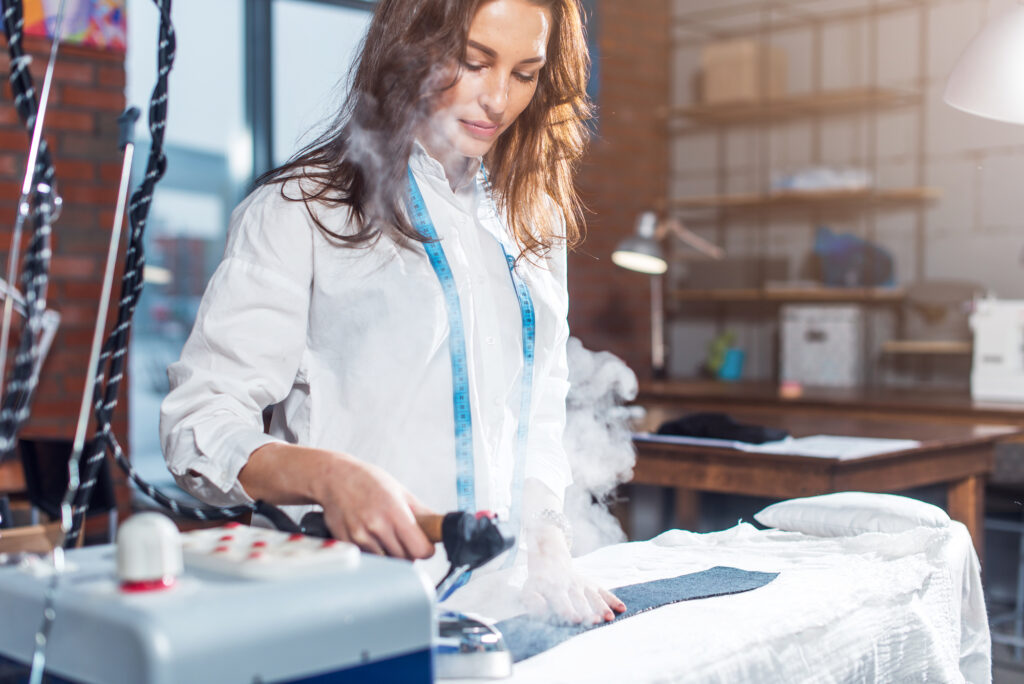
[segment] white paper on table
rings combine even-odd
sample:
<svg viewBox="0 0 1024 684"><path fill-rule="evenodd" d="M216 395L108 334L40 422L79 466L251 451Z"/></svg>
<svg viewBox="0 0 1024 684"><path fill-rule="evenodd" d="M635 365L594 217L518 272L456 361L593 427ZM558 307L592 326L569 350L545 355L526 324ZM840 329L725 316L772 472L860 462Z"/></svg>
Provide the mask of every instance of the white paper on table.
<svg viewBox="0 0 1024 684"><path fill-rule="evenodd" d="M782 440L758 444L726 440L645 433L633 433L636 440L733 449L753 453L782 454L848 460L912 449L919 447L921 443L915 440L854 437L846 436L818 435L799 438L788 437Z"/></svg>

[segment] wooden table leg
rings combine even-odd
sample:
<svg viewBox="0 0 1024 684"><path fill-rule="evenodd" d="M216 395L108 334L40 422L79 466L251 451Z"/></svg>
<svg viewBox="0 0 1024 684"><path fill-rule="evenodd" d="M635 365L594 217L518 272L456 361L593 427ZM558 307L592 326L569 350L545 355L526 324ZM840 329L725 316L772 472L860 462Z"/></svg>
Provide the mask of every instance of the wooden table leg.
<svg viewBox="0 0 1024 684"><path fill-rule="evenodd" d="M26 487L22 465L20 459L12 459L0 465L0 494L21 493L25 491Z"/></svg>
<svg viewBox="0 0 1024 684"><path fill-rule="evenodd" d="M948 485L947 494L947 506L950 517L964 524L971 535L978 557L984 564L984 477L977 475L973 475L963 479L952 482Z"/></svg>
<svg viewBox="0 0 1024 684"><path fill-rule="evenodd" d="M633 528L633 502L628 498L629 489L628 485L620 485L614 498L616 500L610 505L609 509L611 513L617 520L626 537L627 541L634 541L632 532Z"/></svg>
<svg viewBox="0 0 1024 684"><path fill-rule="evenodd" d="M700 495L699 491L686 488L675 488L675 524L677 528L692 531L698 531L700 520Z"/></svg>

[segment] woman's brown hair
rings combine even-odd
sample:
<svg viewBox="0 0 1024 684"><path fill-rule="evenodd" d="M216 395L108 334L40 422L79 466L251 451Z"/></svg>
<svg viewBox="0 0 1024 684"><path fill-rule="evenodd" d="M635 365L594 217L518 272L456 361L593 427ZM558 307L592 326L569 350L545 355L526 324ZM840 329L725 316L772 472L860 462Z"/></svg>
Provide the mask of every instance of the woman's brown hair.
<svg viewBox="0 0 1024 684"><path fill-rule="evenodd" d="M439 96L459 78L458 70L452 79L450 65L461 65L465 57L469 28L478 8L490 0L381 0L376 7L346 101L327 131L284 164L257 179L257 185L280 183L282 196L304 203L317 227L331 238L353 246L367 243L392 228L410 239L424 241L403 212L407 164L418 128L429 117ZM586 91L589 64L579 0L526 0L551 11L554 29L549 40L546 65L540 70L534 97L513 124L501 135L484 159L495 198L524 253L542 257L557 239L573 246L580 242L583 226L582 207L573 184L573 173L589 138L587 123L592 111ZM339 233L326 228L315 212L315 204L349 207L356 230ZM285 195L285 181L299 179L300 198ZM561 235L548 196L565 219L565 235Z"/></svg>

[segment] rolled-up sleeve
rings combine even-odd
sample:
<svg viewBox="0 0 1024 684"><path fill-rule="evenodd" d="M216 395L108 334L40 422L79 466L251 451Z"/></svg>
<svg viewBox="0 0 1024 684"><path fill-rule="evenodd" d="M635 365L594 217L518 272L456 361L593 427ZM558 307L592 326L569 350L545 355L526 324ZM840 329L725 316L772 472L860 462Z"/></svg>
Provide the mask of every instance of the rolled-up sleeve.
<svg viewBox="0 0 1024 684"><path fill-rule="evenodd" d="M554 329L549 342L538 340L537 353L538 375L536 379L535 410L529 431L528 456L525 477L537 479L548 487L560 500L564 499L565 490L572 482L572 474L563 442L563 435L566 424L566 400L569 388L567 354L567 343L569 338L567 275L567 251L563 241L558 241L546 258L547 272L543 275L549 282L550 305L553 310Z"/></svg>
<svg viewBox="0 0 1024 684"><path fill-rule="evenodd" d="M281 199L279 186L274 185L258 190L233 213L224 258L211 279L200 304L193 330L184 346L180 360L169 367L170 392L161 405L160 437L166 463L181 487L210 504L227 505L252 502L237 480L252 451L277 439L263 433L262 409L282 400L292 388L300 368L305 347L312 274L312 231L302 203Z"/></svg>

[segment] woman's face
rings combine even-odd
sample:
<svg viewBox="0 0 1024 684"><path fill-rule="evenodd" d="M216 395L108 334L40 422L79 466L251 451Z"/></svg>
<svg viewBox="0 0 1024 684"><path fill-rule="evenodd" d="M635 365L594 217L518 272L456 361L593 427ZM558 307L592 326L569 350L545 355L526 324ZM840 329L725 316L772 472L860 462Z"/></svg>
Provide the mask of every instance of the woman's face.
<svg viewBox="0 0 1024 684"><path fill-rule="evenodd" d="M546 61L546 50L551 28L551 15L549 10L524 0L491 0L479 8L470 26L467 49L458 81L443 93L431 119L430 146L444 155L456 154L462 157L483 156L528 105L536 90L539 73Z"/></svg>

